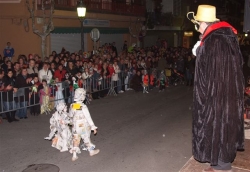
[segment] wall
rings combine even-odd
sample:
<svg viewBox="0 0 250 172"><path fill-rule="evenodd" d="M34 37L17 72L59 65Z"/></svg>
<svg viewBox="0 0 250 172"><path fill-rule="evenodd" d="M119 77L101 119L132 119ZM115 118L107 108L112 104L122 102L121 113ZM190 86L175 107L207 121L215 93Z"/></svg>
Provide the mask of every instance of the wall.
<svg viewBox="0 0 250 172"><path fill-rule="evenodd" d="M0 19L0 49L0 54L2 54L2 52L5 47L7 42L11 42L12 47L15 49L15 55L14 60L20 54L27 54L25 55L32 53L38 53L40 54L41 49L40 51L41 40L39 36L35 35L32 31L31 24L31 20L28 20L29 26L29 30L25 31L24 27L22 23L20 24L16 23L11 19Z"/></svg>
<svg viewBox="0 0 250 172"><path fill-rule="evenodd" d="M162 1L163 6L162 11L164 13L169 12L173 13L173 0L164 0L166 1Z"/></svg>
<svg viewBox="0 0 250 172"><path fill-rule="evenodd" d="M171 47L178 46L182 46L182 40L178 40L181 39L182 39L181 33L180 31L176 31L172 30L173 31L164 30L160 30L154 31L156 30L149 30L151 31L147 31L147 34L145 38L144 39L144 45L145 47L149 46L156 45L156 42L158 38L165 39L167 40L169 46L173 46ZM175 33L178 39L177 42L178 43L175 43L175 35L174 37ZM177 44L178 45L174 45L176 44Z"/></svg>
<svg viewBox="0 0 250 172"><path fill-rule="evenodd" d="M0 7L0 53L2 56L2 52L5 47L7 42L11 42L12 46L15 50L15 55L14 60L19 54L23 54L27 55L31 53L36 53L41 55L41 38L33 33L32 28L30 16L26 6L24 0L19 3L15 4L1 4ZM127 16L107 14L93 13L87 13L86 18L95 19L106 20L110 20L110 27L120 27L127 28L131 25L134 25L134 21L138 18L134 16ZM75 11L61 11L55 10L53 22L55 27L81 27ZM124 40L120 40L122 41L127 40L129 45L137 41L133 38L131 38L130 34L124 34L123 36ZM92 50L93 42L88 33L86 38L88 42L87 47L88 50ZM50 35L47 38L47 55L51 54L50 41ZM35 14L36 16L41 17L41 11L37 11ZM26 20L29 27L24 27ZM40 29L41 29L41 25L35 25Z"/></svg>
<svg viewBox="0 0 250 172"><path fill-rule="evenodd" d="M0 8L0 53L2 56L2 52L5 47L7 42L11 42L11 43L17 53L15 53L17 57L17 55L28 51L30 47L28 46L29 42L33 42L36 44L38 37L34 36L30 37L30 33L25 31L23 26L23 22L28 18L28 14L23 7L25 7L24 1L21 1L21 3L15 3L9 4L1 3Z"/></svg>

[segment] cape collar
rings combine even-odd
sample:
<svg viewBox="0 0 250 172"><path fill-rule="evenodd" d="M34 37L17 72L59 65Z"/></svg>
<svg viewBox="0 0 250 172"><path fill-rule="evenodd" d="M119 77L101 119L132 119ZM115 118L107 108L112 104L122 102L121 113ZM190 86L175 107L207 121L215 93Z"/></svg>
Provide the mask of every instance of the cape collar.
<svg viewBox="0 0 250 172"><path fill-rule="evenodd" d="M227 27L231 28L234 33L237 34L237 30L228 23L226 22L219 22L214 24L210 26L207 26L209 27L205 30L205 34L204 32L201 42L203 42L203 41L211 32L220 28Z"/></svg>

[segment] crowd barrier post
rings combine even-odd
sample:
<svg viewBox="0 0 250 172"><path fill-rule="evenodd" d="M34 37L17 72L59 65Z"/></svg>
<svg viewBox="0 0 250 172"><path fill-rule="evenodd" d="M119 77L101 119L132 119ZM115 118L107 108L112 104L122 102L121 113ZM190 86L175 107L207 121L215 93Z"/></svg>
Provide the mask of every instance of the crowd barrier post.
<svg viewBox="0 0 250 172"><path fill-rule="evenodd" d="M112 95L117 96L117 95L114 89L114 80L113 82L112 77L108 78L110 79L110 88L107 95Z"/></svg>

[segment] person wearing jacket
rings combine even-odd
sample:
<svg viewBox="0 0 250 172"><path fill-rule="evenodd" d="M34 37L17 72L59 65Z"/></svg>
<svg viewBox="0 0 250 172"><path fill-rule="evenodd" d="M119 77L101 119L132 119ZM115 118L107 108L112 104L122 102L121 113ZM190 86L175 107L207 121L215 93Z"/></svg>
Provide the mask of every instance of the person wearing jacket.
<svg viewBox="0 0 250 172"><path fill-rule="evenodd" d="M14 93L18 92L17 91L17 88L14 88L15 83L15 79L13 77L13 71L8 69L7 74L3 79L3 90L2 94L3 98L3 110L8 112L5 113L8 121L10 124L13 121L20 121L15 118L16 108L16 104L14 100Z"/></svg>
<svg viewBox="0 0 250 172"><path fill-rule="evenodd" d="M116 93L122 93L125 91L121 90L121 84L122 84L120 79L119 76L121 72L121 71L117 63L117 61L114 61L113 67L114 71L112 75L112 80L114 84Z"/></svg>
<svg viewBox="0 0 250 172"><path fill-rule="evenodd" d="M17 95L17 105L22 109L18 109L17 112L17 116L21 119L27 119L27 105L29 101L29 87L32 86L32 77L29 76L26 68L22 68L21 73L16 77L15 88L18 88Z"/></svg>
<svg viewBox="0 0 250 172"><path fill-rule="evenodd" d="M14 57L14 52L15 52L13 47L11 47L11 43L9 42L7 42L7 45L3 51L4 57L8 57L11 62L13 55Z"/></svg>
<svg viewBox="0 0 250 172"><path fill-rule="evenodd" d="M33 77L38 75L38 69L35 65L35 60L34 59L30 59L29 61L29 65L27 69L28 74L32 76Z"/></svg>
<svg viewBox="0 0 250 172"><path fill-rule="evenodd" d="M56 70L54 74L54 78L58 78L60 82L61 80L62 82L62 80L64 77L66 73L66 70L63 69L63 65L61 64L59 64L58 67L58 69Z"/></svg>
<svg viewBox="0 0 250 172"><path fill-rule="evenodd" d="M44 63L43 66L43 67L40 71L39 69L38 76L39 80L41 83L44 78L47 82L47 84L49 84L52 78L52 74L50 70L48 68L48 63Z"/></svg>

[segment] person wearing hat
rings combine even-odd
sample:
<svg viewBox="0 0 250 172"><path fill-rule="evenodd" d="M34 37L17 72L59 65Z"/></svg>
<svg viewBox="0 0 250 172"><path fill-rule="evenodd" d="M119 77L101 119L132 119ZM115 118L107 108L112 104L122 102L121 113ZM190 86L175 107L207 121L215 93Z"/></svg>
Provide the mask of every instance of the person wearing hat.
<svg viewBox="0 0 250 172"><path fill-rule="evenodd" d="M237 149L244 149L244 126L243 115L244 93L244 79L242 70L243 60L240 50L238 40L236 35L237 31L231 25L226 22L219 21L216 17L216 9L214 6L206 5L199 5L196 16L195 17L194 12L190 12L186 15L195 25L196 30L201 33L200 39L193 48L193 53L196 57L196 63L194 83L193 109L193 127L192 131L193 135L192 142L193 155L196 160L200 162L210 162L210 167L202 171L204 172L231 172L232 170L231 163L235 160Z"/></svg>

